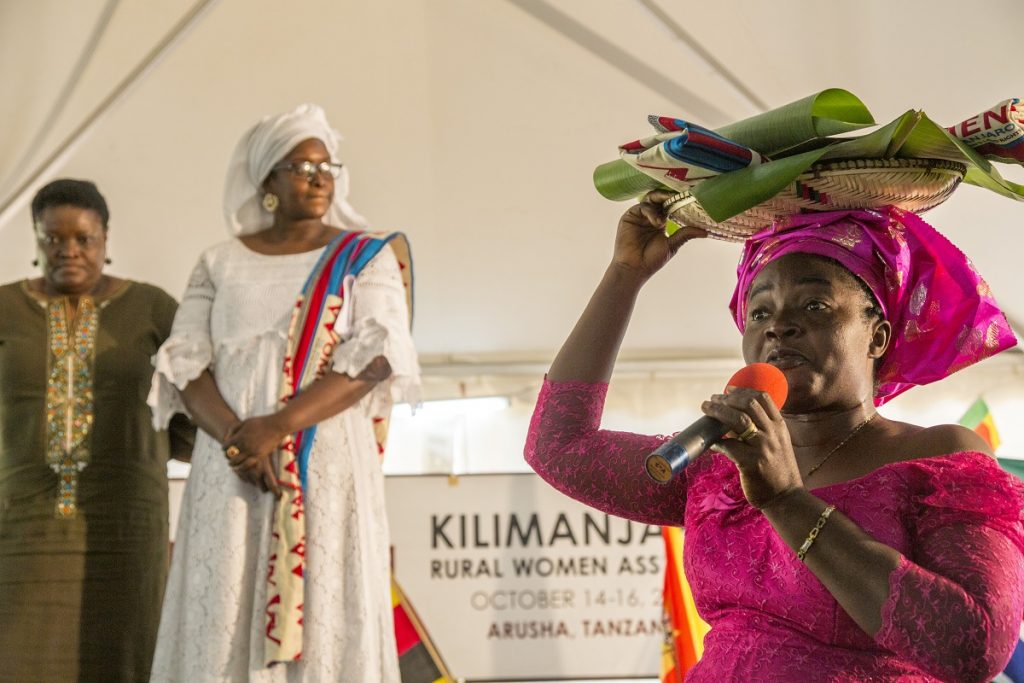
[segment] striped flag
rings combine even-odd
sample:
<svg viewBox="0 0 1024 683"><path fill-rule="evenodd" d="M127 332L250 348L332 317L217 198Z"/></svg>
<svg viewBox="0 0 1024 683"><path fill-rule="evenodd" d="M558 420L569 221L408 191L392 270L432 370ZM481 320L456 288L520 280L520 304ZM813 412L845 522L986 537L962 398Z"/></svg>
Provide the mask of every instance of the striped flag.
<svg viewBox="0 0 1024 683"><path fill-rule="evenodd" d="M978 433L989 445L994 453L1001 443L998 431L995 426L991 412L986 402L980 396L968 409L959 421L960 424Z"/></svg>
<svg viewBox="0 0 1024 683"><path fill-rule="evenodd" d="M703 638L710 628L697 614L693 596L683 570L683 529L676 527L661 527L666 553L666 565L663 594L663 619L665 638L662 649L661 683L682 683L687 671L696 663L703 653Z"/></svg>
<svg viewBox="0 0 1024 683"><path fill-rule="evenodd" d="M454 681L440 655L435 648L412 606L394 578L391 579L394 624L399 661L401 683L449 683Z"/></svg>

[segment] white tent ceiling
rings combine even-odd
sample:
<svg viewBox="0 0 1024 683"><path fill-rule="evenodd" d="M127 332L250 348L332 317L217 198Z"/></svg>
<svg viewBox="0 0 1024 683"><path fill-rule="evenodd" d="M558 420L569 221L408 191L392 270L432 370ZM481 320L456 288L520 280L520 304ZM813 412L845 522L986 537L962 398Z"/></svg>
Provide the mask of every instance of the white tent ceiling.
<svg viewBox="0 0 1024 683"><path fill-rule="evenodd" d="M346 138L342 154L353 175L351 202L379 228L408 231L416 258L417 294L416 341L427 357L550 355L568 332L608 260L617 216L625 207L598 197L589 180L594 165L613 158L617 144L645 132L647 113L672 114L714 127L758 112L757 100L777 106L827 87L845 87L862 97L880 122L917 107L938 121L954 123L1008 97L1024 95L1016 49L1024 19L1024 2L994 1L967 7L952 0L834 2L729 0L708 3L631 0L307 0L222 0L211 2L192 27L41 180L62 176L94 178L112 206L111 272L156 283L178 296L199 251L225 237L219 204L227 158L240 133L259 117L308 101L320 102ZM3 201L73 132L194 6L196 0L0 0L0 184ZM726 311L738 246L709 241L692 244L646 289L625 345L628 350L674 349L679 355L732 356L739 341ZM1024 320L1024 298L1019 275L1024 207L971 186L928 216L972 257L1010 315ZM34 249L24 208L1 225L0 280L30 275ZM109 23L50 133L33 142L87 46L98 21L113 7ZM751 102L700 54L700 48L754 95ZM673 21L698 43L697 51L671 29Z"/></svg>

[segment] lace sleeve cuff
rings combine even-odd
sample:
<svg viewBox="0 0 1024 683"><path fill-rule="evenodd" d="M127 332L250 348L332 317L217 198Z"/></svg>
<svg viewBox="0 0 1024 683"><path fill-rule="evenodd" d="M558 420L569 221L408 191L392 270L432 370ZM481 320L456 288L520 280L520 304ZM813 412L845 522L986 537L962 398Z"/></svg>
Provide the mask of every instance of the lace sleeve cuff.
<svg viewBox="0 0 1024 683"><path fill-rule="evenodd" d="M154 426L158 429L165 429L174 413L188 414L178 392L185 387L211 365L213 354L210 332L210 312L217 291L208 261L217 248L203 253L192 272L181 303L177 309L169 336L151 359L155 369L147 402L152 409Z"/></svg>
<svg viewBox="0 0 1024 683"><path fill-rule="evenodd" d="M915 562L901 556L898 566L889 575L889 595L881 609L881 626L875 637L876 642L893 652L910 660L942 680L987 682L1004 667L1018 638L1024 601L1024 573L1020 553L1006 536L990 528L982 527L950 527L935 533L924 547L915 550Z"/></svg>
<svg viewBox="0 0 1024 683"><path fill-rule="evenodd" d="M372 317L356 320L351 337L339 345L333 353L332 371L355 377L367 367L376 356L385 356L392 369L391 377L377 386L371 394L370 413L375 416L386 416L392 403L409 403L415 408L421 402L419 370L416 354L408 334L402 334L402 330L389 329Z"/></svg>
<svg viewBox="0 0 1024 683"><path fill-rule="evenodd" d="M374 257L354 279L345 283L345 300L335 330L343 340L333 354L333 370L355 378L377 355L385 356L392 369L391 377L374 388L368 403L369 414L374 417L387 417L394 402L406 402L415 407L420 403L420 370L409 327L410 323L405 291L398 263L390 249L384 249Z"/></svg>
<svg viewBox="0 0 1024 683"><path fill-rule="evenodd" d="M165 429L174 413L183 413L190 416L181 399L179 392L200 375L212 363L212 348L207 340L192 340L182 336L171 336L160 348L153 358L154 372L150 392L147 398L147 403L152 410L154 428Z"/></svg>

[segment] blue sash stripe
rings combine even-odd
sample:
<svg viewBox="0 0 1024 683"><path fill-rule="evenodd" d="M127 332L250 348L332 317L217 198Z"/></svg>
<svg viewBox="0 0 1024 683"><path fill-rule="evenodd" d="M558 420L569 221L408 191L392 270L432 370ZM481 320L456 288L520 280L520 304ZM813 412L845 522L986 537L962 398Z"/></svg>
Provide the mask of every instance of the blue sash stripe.
<svg viewBox="0 0 1024 683"><path fill-rule="evenodd" d="M346 245L332 265L330 272L322 272L323 265L334 255L336 247L346 236L348 232L342 232L327 247L303 287L303 295L308 298L319 278L328 277L327 292L341 296L345 275L358 275L362 270L399 232L391 233L382 238L364 237L352 240ZM300 479L303 490L307 488L308 462L318 425L313 425L295 435L299 447L296 455L299 466ZM295 370L295 377L302 377L309 362L315 354L308 352L302 367ZM318 328L325 308L320 306L316 311L307 311L307 315L314 314ZM357 257L353 259L353 253L362 242L366 244ZM301 392L303 387L296 387L294 394L296 397Z"/></svg>

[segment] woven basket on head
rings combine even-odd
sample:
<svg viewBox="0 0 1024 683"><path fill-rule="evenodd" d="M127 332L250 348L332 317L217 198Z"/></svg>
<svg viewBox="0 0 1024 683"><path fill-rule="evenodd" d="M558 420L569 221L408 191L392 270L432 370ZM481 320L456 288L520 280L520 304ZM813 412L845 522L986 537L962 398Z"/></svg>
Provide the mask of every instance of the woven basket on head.
<svg viewBox="0 0 1024 683"><path fill-rule="evenodd" d="M827 162L814 165L774 197L744 212L719 223L712 220L689 191L676 194L664 203L671 218L681 224L699 227L708 231L710 236L731 241L742 241L782 217L800 212L877 208L890 204L919 214L940 204L955 190L966 172L966 165L957 162L928 159L859 159Z"/></svg>

